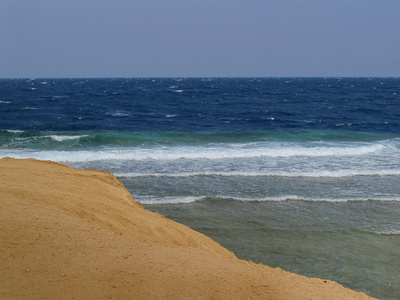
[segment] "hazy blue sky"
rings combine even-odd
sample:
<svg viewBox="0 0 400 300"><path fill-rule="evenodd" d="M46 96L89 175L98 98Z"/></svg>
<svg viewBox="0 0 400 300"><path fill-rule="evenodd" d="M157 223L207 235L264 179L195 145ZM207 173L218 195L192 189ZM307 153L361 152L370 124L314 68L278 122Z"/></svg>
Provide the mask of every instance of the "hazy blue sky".
<svg viewBox="0 0 400 300"><path fill-rule="evenodd" d="M193 76L198 77L229 76L400 76L400 0L170 0L0 0L0 77L168 77Z"/></svg>

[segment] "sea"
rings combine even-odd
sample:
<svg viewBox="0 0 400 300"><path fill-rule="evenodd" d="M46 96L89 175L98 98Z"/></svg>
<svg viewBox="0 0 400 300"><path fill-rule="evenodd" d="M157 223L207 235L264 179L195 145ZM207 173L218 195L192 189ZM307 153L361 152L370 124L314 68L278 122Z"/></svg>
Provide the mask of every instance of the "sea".
<svg viewBox="0 0 400 300"><path fill-rule="evenodd" d="M400 299L400 78L134 78L70 79L32 78L28 79L0 79L0 157L31 158L61 162L76 168L102 169L113 173L136 199L148 209L162 214L208 236L236 254L238 258L268 265L306 276L334 280L347 287L381 299Z"/></svg>

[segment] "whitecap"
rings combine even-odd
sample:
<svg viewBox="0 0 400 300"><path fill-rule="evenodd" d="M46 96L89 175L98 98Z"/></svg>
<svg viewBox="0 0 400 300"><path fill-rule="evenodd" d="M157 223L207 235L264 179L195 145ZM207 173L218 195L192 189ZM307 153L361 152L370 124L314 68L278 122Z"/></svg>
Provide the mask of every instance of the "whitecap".
<svg viewBox="0 0 400 300"><path fill-rule="evenodd" d="M130 116L130 113L125 111L117 110L116 111L112 111L106 114L116 117L123 117Z"/></svg>
<svg viewBox="0 0 400 300"><path fill-rule="evenodd" d="M396 230L392 229L393 230L373 230L368 232L370 232L382 235L400 235L400 230Z"/></svg>
<svg viewBox="0 0 400 300"><path fill-rule="evenodd" d="M129 116L130 114L129 113L117 112L110 115L114 116L119 117Z"/></svg>
<svg viewBox="0 0 400 300"><path fill-rule="evenodd" d="M135 197L135 200L140 202L140 203L149 205L160 204L186 204L195 202L200 200L202 200L197 197L188 196L184 197L164 197L160 198L150 197L142 197L138 196L140 197Z"/></svg>
<svg viewBox="0 0 400 300"><path fill-rule="evenodd" d="M236 171L230 172L189 172L159 173L155 172L149 173L132 172L124 173L115 173L115 177L160 177L183 178L207 176L230 177L240 177L238 176L247 177L296 177L319 178L339 178L361 176L400 176L400 169L389 170L339 170L333 171L321 170L317 171L313 170L300 172L281 171L249 172Z"/></svg>
<svg viewBox="0 0 400 300"><path fill-rule="evenodd" d="M6 132L13 133L22 133L25 131L19 130L6 130Z"/></svg>
<svg viewBox="0 0 400 300"><path fill-rule="evenodd" d="M45 159L68 162L81 162L92 161L115 160L148 161L169 161L186 159L187 160L198 160L243 159L262 158L260 159L277 158L304 157L304 158L325 157L334 156L332 157L361 156L377 152L385 148L383 145L377 144L367 145L355 147L348 146L336 147L289 147L285 144L276 146L268 145L263 147L259 145L252 146L252 144L236 144L229 147L211 146L203 146L201 147L195 146L163 147L147 148L113 148L94 151L58 151L47 151L38 153L38 155L47 157Z"/></svg>
<svg viewBox="0 0 400 300"><path fill-rule="evenodd" d="M71 136L64 136L52 135L48 135L50 136L45 136L43 137L48 137L56 141L60 142L68 140L72 140L79 139L83 137L87 137L88 135Z"/></svg>
<svg viewBox="0 0 400 300"><path fill-rule="evenodd" d="M139 196L134 199L144 204L152 205L156 204L160 205L167 204L186 204L196 202L200 202L205 201L209 199L213 199L213 201L230 201L253 202L278 202L293 201L316 202L330 202L334 203L343 202L380 201L400 201L400 199L390 198L380 198L376 199L364 198L349 199L343 198L308 198L300 197L296 195L287 195L274 197L258 198L246 198L223 196L208 196L204 195L202 196L193 196L161 197L152 197L146 196L141 197ZM397 234L397 230L393 232L384 232L387 234Z"/></svg>

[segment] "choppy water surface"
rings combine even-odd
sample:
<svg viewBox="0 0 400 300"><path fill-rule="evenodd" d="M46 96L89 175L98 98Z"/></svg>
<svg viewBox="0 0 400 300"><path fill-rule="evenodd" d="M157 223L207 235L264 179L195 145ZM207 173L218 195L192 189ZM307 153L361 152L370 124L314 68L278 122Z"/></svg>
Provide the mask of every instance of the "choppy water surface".
<svg viewBox="0 0 400 300"><path fill-rule="evenodd" d="M113 172L136 199L146 206L211 237L235 253L238 257L309 276L335 280L348 287L382 299L400 299L400 130L399 79L393 78L262 79L172 79L72 79L0 80L0 157L33 158L62 162L78 168L96 168Z"/></svg>

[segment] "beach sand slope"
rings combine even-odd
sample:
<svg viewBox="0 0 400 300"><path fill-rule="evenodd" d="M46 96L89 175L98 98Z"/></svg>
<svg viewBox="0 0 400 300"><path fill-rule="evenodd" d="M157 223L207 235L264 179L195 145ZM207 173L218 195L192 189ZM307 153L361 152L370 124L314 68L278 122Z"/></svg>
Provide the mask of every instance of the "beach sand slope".
<svg viewBox="0 0 400 300"><path fill-rule="evenodd" d="M237 259L235 255L205 236L142 207L113 175L104 171L74 169L68 166L48 161L5 159L0 159L0 299L372 299L364 294L355 292L331 281L309 278L261 265Z"/></svg>

